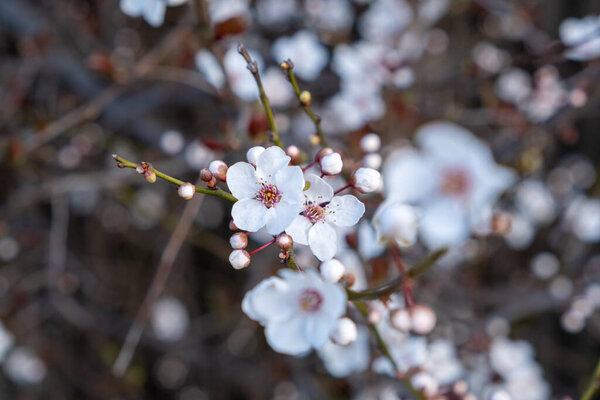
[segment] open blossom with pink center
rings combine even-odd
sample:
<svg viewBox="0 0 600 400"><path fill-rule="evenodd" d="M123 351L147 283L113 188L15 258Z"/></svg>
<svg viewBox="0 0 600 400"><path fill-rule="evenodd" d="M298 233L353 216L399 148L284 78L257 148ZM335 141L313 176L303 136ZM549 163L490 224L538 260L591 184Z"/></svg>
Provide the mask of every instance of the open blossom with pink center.
<svg viewBox="0 0 600 400"><path fill-rule="evenodd" d="M290 159L281 148L275 146L264 150L257 159L255 167L247 162L238 162L228 169L226 178L228 186L232 193L238 200L233 206L232 211L233 222L241 230L255 232L265 226L268 233L275 235L286 229L298 214L302 211L304 204L304 180L301 168L297 166L288 166Z"/></svg>
<svg viewBox="0 0 600 400"><path fill-rule="evenodd" d="M387 200L419 205L421 216L419 230L421 238L428 247L435 248L458 244L468 238L472 227L480 216L491 207L501 193L515 181L516 175L512 170L497 165L488 146L464 128L449 122L432 122L421 127L416 134L416 142L422 150L402 149L391 156L384 167L384 178Z"/></svg>
<svg viewBox="0 0 600 400"><path fill-rule="evenodd" d="M301 214L296 216L291 224L287 227L286 232L293 238L295 243L309 245L312 251L319 260L323 261L331 259L337 251L337 234L335 226L346 227L355 225L363 215L365 210L364 204L352 195L334 196L332 187L316 175L311 174L306 178L311 187L303 193L305 198Z"/></svg>
<svg viewBox="0 0 600 400"><path fill-rule="evenodd" d="M344 314L346 307L346 294L341 286L322 280L316 271L299 272L288 270L279 270L280 277L271 277L261 282L244 296L242 307L247 316L265 326L265 335L268 343L277 352L293 355L298 355L308 352L311 348L319 349L327 342L339 319Z"/></svg>

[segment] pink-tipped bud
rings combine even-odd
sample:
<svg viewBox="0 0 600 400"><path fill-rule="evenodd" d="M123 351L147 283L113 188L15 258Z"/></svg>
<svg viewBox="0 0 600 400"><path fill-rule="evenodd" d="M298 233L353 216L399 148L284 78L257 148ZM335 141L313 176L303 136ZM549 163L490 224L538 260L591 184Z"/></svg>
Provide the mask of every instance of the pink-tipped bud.
<svg viewBox="0 0 600 400"><path fill-rule="evenodd" d="M261 146L254 146L247 151L246 156L249 163L255 166L259 157L265 150L265 148Z"/></svg>
<svg viewBox="0 0 600 400"><path fill-rule="evenodd" d="M227 164L224 161L220 160L213 160L209 165L209 169L212 174L219 180L223 182L227 181L226 180L226 176L228 168Z"/></svg>
<svg viewBox="0 0 600 400"><path fill-rule="evenodd" d="M195 191L195 186L190 183L186 183L178 187L178 195L183 198L187 200L191 199L194 195Z"/></svg>
<svg viewBox="0 0 600 400"><path fill-rule="evenodd" d="M146 181L150 183L154 183L156 180L156 176L155 172L151 171L152 170L148 170L144 172L144 177Z"/></svg>
<svg viewBox="0 0 600 400"><path fill-rule="evenodd" d="M213 178L213 175L211 171L207 168L203 168L200 172L201 181L208 182Z"/></svg>
<svg viewBox="0 0 600 400"><path fill-rule="evenodd" d="M434 329L437 320L435 312L428 306L418 304L413 306L410 310L411 318L411 327L413 331L418 334L425 335L430 333Z"/></svg>
<svg viewBox="0 0 600 400"><path fill-rule="evenodd" d="M347 346L356 340L357 336L357 327L355 323L351 319L347 317L339 318L334 328L330 335L331 340L336 344L343 346Z"/></svg>
<svg viewBox="0 0 600 400"><path fill-rule="evenodd" d="M293 145L289 145L286 150L286 154L291 158L291 164L296 165L300 164L301 160L301 152L300 150L297 146Z"/></svg>
<svg viewBox="0 0 600 400"><path fill-rule="evenodd" d="M359 168L353 175L351 179L351 184L358 190L362 193L369 193L379 189L382 185L382 181L381 174L377 170L370 168Z"/></svg>
<svg viewBox="0 0 600 400"><path fill-rule="evenodd" d="M284 250L289 250L293 245L293 240L291 236L287 234L283 233L276 238L276 242L277 246Z"/></svg>
<svg viewBox="0 0 600 400"><path fill-rule="evenodd" d="M390 311L389 316L390 324L396 329L403 332L408 332L411 328L411 315L409 311L405 308L399 308Z"/></svg>
<svg viewBox="0 0 600 400"><path fill-rule="evenodd" d="M213 178L207 182L207 187L208 187L212 189L216 189L217 185L217 180L214 175Z"/></svg>
<svg viewBox="0 0 600 400"><path fill-rule="evenodd" d="M248 239L246 234L241 232L238 232L231 236L230 240L230 244L233 249L242 249L246 248L248 243Z"/></svg>
<svg viewBox="0 0 600 400"><path fill-rule="evenodd" d="M229 257L229 260L234 269L239 270L245 268L250 264L251 258L249 254L246 250L241 249L237 249L232 251Z"/></svg>
<svg viewBox="0 0 600 400"><path fill-rule="evenodd" d="M334 152L333 151L331 148L327 147L318 151L315 158L316 161L320 162L322 158ZM317 137L318 139L318 136Z"/></svg>
<svg viewBox="0 0 600 400"><path fill-rule="evenodd" d="M343 161L341 155L338 153L332 153L325 156L320 160L320 164L321 170L324 174L329 175L337 175L342 171L343 167Z"/></svg>
<svg viewBox="0 0 600 400"><path fill-rule="evenodd" d="M367 319L369 323L374 325L379 323L381 321L382 317L380 310L374 307L369 307L369 309Z"/></svg>
<svg viewBox="0 0 600 400"><path fill-rule="evenodd" d="M329 282L335 283L339 281L344 276L345 268L343 264L339 260L335 259L331 259L322 263L320 267L320 273L323 279Z"/></svg>

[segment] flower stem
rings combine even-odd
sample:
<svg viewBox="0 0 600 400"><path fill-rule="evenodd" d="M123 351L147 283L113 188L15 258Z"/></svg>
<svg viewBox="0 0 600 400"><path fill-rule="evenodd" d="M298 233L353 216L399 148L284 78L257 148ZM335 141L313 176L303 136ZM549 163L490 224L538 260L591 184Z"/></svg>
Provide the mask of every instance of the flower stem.
<svg viewBox="0 0 600 400"><path fill-rule="evenodd" d="M256 249L249 253L250 257L251 256L261 251L267 247L275 243L276 239L274 237L272 240L268 242Z"/></svg>
<svg viewBox="0 0 600 400"><path fill-rule="evenodd" d="M288 255L287 263L287 267L291 269L296 269L302 272L303 272L302 268L298 265L295 259L295 256L293 246L286 250Z"/></svg>
<svg viewBox="0 0 600 400"><path fill-rule="evenodd" d="M301 92L298 84L294 75L293 70L294 65L291 60L286 60L282 65L282 69L287 73L288 79L293 87L296 95L305 112L313 122L315 126L316 132L319 138L320 145L323 147L328 147L328 144L320 125L321 125L321 117L313 112L309 105L302 102L300 96Z"/></svg>
<svg viewBox="0 0 600 400"><path fill-rule="evenodd" d="M389 246L392 256L402 279L401 286L406 307L411 308L415 303L414 294L412 288L412 284L409 276L406 271L400 250L395 243Z"/></svg>
<svg viewBox="0 0 600 400"><path fill-rule="evenodd" d="M244 58L247 63L247 68L252 74L256 82L259 92L261 102L265 110L268 120L272 136L271 138L272 142L281 148L285 151L285 149L279 135L274 119L274 115L262 83L258 67L258 63L252 59L245 47L240 43L238 46L238 52Z"/></svg>
<svg viewBox="0 0 600 400"><path fill-rule="evenodd" d="M580 399L583 400L592 400L597 391L600 387L600 359L596 366L594 373L590 382Z"/></svg>
<svg viewBox="0 0 600 400"><path fill-rule="evenodd" d="M237 200L232 194L219 188L214 189L206 188L195 185L195 192L209 195L219 197L223 199L231 201L236 203ZM180 186L187 183L163 173L157 170L150 165L148 169L155 173L157 177L174 184ZM117 154L113 154L113 157L118 164L117 165L121 168L131 168L136 169L139 165L116 155Z"/></svg>
<svg viewBox="0 0 600 400"><path fill-rule="evenodd" d="M349 188L353 187L353 185L349 183L349 184L346 185L335 191L334 194L335 195Z"/></svg>
<svg viewBox="0 0 600 400"><path fill-rule="evenodd" d="M302 168L302 171L305 172L312 167L317 164L317 161L316 160L312 162L306 166Z"/></svg>

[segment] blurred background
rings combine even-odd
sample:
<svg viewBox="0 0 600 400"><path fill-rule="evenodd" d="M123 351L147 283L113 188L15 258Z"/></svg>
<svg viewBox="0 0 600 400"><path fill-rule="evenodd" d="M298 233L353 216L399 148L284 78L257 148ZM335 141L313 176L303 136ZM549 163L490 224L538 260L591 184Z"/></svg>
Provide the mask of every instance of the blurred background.
<svg viewBox="0 0 600 400"><path fill-rule="evenodd" d="M331 146L376 169L394 149L407 145L418 126L433 119L460 123L490 145L497 162L518 171L521 181L502 196L500 204L513 223L506 235L474 236L418 282L417 297L429 303L439 316L435 336L451 339L465 368L464 379L471 382L488 354L491 339L500 332L531 343L549 391L522 399L577 397L587 384L600 352L600 251L600 184L597 173L600 156L600 63L600 21L578 42L559 28L567 18L600 17L600 2L589 0L551 1L465 0L189 0L161 9L140 11L143 3L164 3L160 0L1 0L0 5L0 355L0 399L390 399L372 389L393 381L369 372L333 379L315 354L300 359L277 354L266 344L262 328L241 313L240 303L246 291L278 269L277 249L268 249L254 257L250 268L235 272L228 263L230 203L204 195L187 202L177 196L176 187L161 180L151 185L131 169L117 169L111 153L136 162L144 160L170 175L193 183L212 159L223 159L229 164L243 159L249 146L266 143L268 126L251 76L236 49L241 41L258 61L283 141L313 155L313 127L299 106L278 63L292 57L301 88L309 90ZM141 337L121 377L111 370L133 325ZM367 158L358 142L367 132L379 133L384 150ZM171 271L161 292L150 294L151 304L143 303L160 264ZM372 283L381 258L361 264ZM184 210L193 222L188 229L176 230ZM317 266L317 259L298 250L300 262ZM368 217L373 214L378 197L366 201ZM167 255L165 250L170 240L182 242ZM503 379L490 370L485 383ZM414 254L427 254L421 245Z"/></svg>

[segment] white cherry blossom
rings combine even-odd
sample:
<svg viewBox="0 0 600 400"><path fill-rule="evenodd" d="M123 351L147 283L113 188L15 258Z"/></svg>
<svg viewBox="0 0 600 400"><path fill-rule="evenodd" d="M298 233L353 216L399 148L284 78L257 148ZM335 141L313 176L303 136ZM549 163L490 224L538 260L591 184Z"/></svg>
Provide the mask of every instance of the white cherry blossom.
<svg viewBox="0 0 600 400"><path fill-rule="evenodd" d="M358 327L357 336L356 340L346 346L338 345L330 341L325 343L323 347L318 350L318 354L324 364L326 369L332 376L340 378L349 376L353 373L362 372L368 367L370 361L369 338L369 332L367 327L363 325Z"/></svg>
<svg viewBox="0 0 600 400"><path fill-rule="evenodd" d="M304 191L304 204L301 215L296 215L293 221L286 230L296 243L310 246L311 250L319 260L324 261L332 258L337 250L337 234L335 226L354 226L365 212L364 204L352 195L334 196L332 187L322 179L313 174L309 174L307 180L310 184L309 190Z"/></svg>
<svg viewBox="0 0 600 400"><path fill-rule="evenodd" d="M265 335L268 343L277 352L293 355L301 355L313 349L319 349L326 343L337 324L338 319L344 314L346 306L346 294L341 286L324 281L320 277L315 271L298 272L289 270L279 270L280 277L272 277L263 281L245 295L241 306L247 316L265 326Z"/></svg>
<svg viewBox="0 0 600 400"><path fill-rule="evenodd" d="M384 243L388 240L394 240L399 246L404 247L413 245L416 241L418 225L418 216L415 207L396 201L382 203L375 213L372 221L377 234L378 241Z"/></svg>
<svg viewBox="0 0 600 400"><path fill-rule="evenodd" d="M593 59L600 56L600 16L594 15L589 15L581 19L573 18L568 18L561 23L559 29L559 34L560 38L565 45L570 47L565 54L567 58L578 61L583 61Z"/></svg>
<svg viewBox="0 0 600 400"><path fill-rule="evenodd" d="M279 233L286 229L303 208L305 202L303 193L304 181L301 168L297 166L288 166L290 159L281 148L273 146L261 153L256 162L256 168L247 162L239 162L230 167L227 172L227 184L232 193L238 200L233 206L232 211L233 222L239 229L252 232L256 232L266 225L267 232L274 235Z"/></svg>
<svg viewBox="0 0 600 400"><path fill-rule="evenodd" d="M137 17L142 16L149 25L156 27L162 25L167 6L178 6L188 1L186 0L121 0L120 5L121 11L125 14L131 17Z"/></svg>

